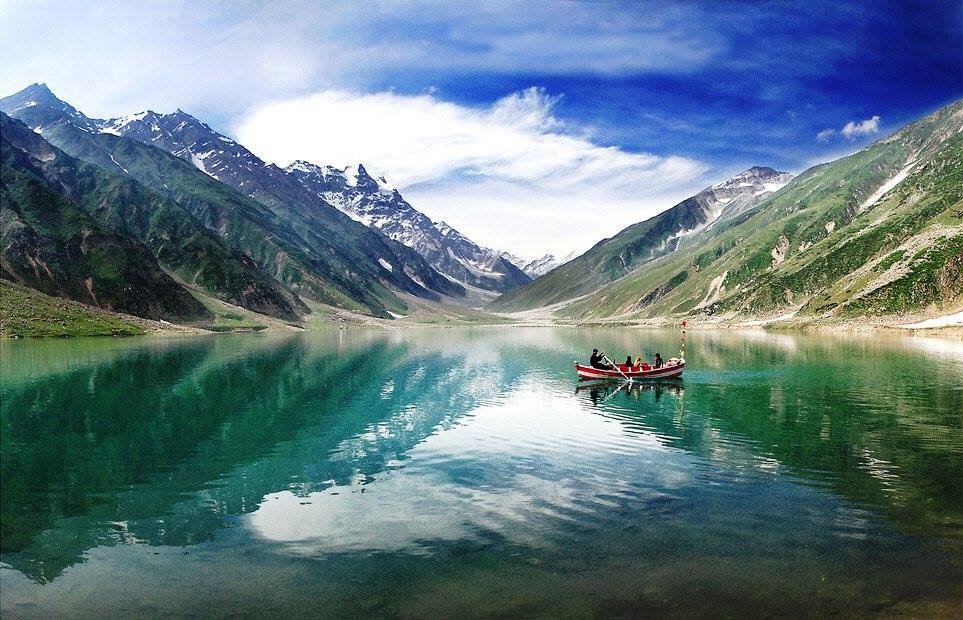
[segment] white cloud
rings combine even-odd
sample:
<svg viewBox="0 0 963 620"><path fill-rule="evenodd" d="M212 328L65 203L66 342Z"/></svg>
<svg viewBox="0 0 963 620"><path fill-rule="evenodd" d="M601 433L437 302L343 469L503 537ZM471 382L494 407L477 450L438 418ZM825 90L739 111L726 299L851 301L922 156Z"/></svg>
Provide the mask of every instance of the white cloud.
<svg viewBox="0 0 963 620"><path fill-rule="evenodd" d="M875 115L872 117L862 121L849 121L839 130L828 128L817 133L816 138L819 141L825 142L838 135L843 136L852 141L859 137L875 134L879 132L879 126L880 116Z"/></svg>
<svg viewBox="0 0 963 620"><path fill-rule="evenodd" d="M209 108L226 118L273 96L294 96L337 86L372 89L405 83L412 74L449 76L481 73L602 75L686 73L706 67L727 50L726 37L705 25L700 7L559 3L544 11L520 0L503 0L487 3L456 3L425 0L403 3L375 0L362 4L341 0L319 3L280 0L273 2L102 1L94 3L71 0L4 0L0 5L0 57L6 61L0 76L0 93L11 93L34 81L44 81L85 113L101 116L119 115L149 106L171 109L178 107L204 112ZM43 33L43 45L37 45L37 33Z"/></svg>
<svg viewBox="0 0 963 620"><path fill-rule="evenodd" d="M880 116L876 115L868 119L858 122L850 121L841 129L840 133L851 140L857 137L867 135L874 134L879 132L879 126Z"/></svg>
<svg viewBox="0 0 963 620"><path fill-rule="evenodd" d="M463 107L428 94L413 96L389 92L369 93L335 90L263 105L243 117L235 128L236 138L264 158L284 166L296 159L340 166L361 162L399 187L414 205L484 243L530 256L546 251L565 254L653 214L692 193L708 166L686 157L634 153L592 142L589 129L560 122L551 112L559 100L534 87L507 96L484 108Z"/></svg>

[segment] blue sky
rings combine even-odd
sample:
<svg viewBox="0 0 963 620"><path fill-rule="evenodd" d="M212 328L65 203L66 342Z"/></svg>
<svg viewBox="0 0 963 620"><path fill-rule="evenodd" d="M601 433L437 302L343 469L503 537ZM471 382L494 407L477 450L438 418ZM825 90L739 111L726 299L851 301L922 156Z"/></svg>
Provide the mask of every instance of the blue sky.
<svg viewBox="0 0 963 620"><path fill-rule="evenodd" d="M488 244L526 254L577 250L753 164L799 172L814 163L846 154L963 95L963 4L958 1L841 3L816 1L772 3L493 2L477 8L468 3L154 2L81 4L12 0L0 5L0 87L5 94L39 80L89 115L107 117L143 110L171 111L180 107L241 140L263 157L283 164L298 158L344 166L359 159L400 187L415 206Z"/></svg>

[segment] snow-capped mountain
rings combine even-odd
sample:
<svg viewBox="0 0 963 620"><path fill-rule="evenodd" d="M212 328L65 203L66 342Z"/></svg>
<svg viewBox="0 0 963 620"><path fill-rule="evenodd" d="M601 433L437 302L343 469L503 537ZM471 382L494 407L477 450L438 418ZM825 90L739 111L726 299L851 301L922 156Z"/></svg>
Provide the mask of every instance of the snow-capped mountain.
<svg viewBox="0 0 963 620"><path fill-rule="evenodd" d="M161 148L176 156L189 161L209 176L284 214L291 223L303 221L306 226L301 233L313 237L322 235L327 242L336 242L339 236L345 246L349 237L360 242L354 249L358 255L376 259L380 276L409 292L419 293L408 284L456 297L465 295L464 289L430 267L424 257L403 243L399 243L369 227L361 227L348 219L342 210L335 208L317 193L309 191L295 176L275 165L263 161L241 144L220 134L204 123L181 110L167 115L149 111L99 122L98 131L122 136Z"/></svg>
<svg viewBox="0 0 963 620"><path fill-rule="evenodd" d="M308 191L297 180L273 164L267 164L250 151L180 110L173 114L160 114L150 111L108 120L89 118L55 96L45 85L35 84L14 95L1 99L0 109L11 114L66 152L117 173L117 170L178 203L212 231L243 252L273 276L301 293L323 302L370 310L380 316L388 316L388 308L402 310L406 307L395 291L429 299L466 297L465 287L434 270L418 252L357 222ZM187 161L205 174L185 173L172 155ZM158 148L145 150L144 144Z"/></svg>
<svg viewBox="0 0 963 620"><path fill-rule="evenodd" d="M397 189L388 184L385 179L372 177L361 164L340 169L330 166L320 166L304 161L296 161L285 169L287 173L294 176L308 190L353 218L416 250L437 270L459 282L477 288L500 293L516 288L531 281L527 275L501 253L478 245L444 222L435 222L409 204Z"/></svg>
<svg viewBox="0 0 963 620"><path fill-rule="evenodd" d="M702 202L707 209L706 225L720 219L734 217L744 212L749 208L759 203L762 199L786 185L795 177L790 172L781 172L769 167L754 166L735 176L719 184L707 188L694 197Z"/></svg>
<svg viewBox="0 0 963 620"><path fill-rule="evenodd" d="M266 163L243 146L215 131L194 117L178 109L172 114L160 114L149 110L100 122L98 131L131 138L163 149L177 156L190 161L201 171L218 180L240 189L251 195L266 177L273 183L284 182L284 173L277 167ZM258 183L252 176L258 176L262 181Z"/></svg>
<svg viewBox="0 0 963 620"><path fill-rule="evenodd" d="M502 255L511 262L519 266L529 276L534 279L543 275L581 254L581 251L574 251L561 257L551 254L546 254L531 260L525 259L503 251Z"/></svg>
<svg viewBox="0 0 963 620"><path fill-rule="evenodd" d="M495 292L503 292L527 283L530 279L520 270L504 260L492 260L498 255L463 238L463 244L443 243L443 238L428 218L409 205L398 192L382 179L374 179L361 165L339 170L299 161L285 169L266 163L240 144L220 134L187 113L178 110L171 114L160 114L150 111L102 121L95 130L132 138L161 148L189 161L206 174L266 204L285 203L311 204L316 208L331 206L390 239L416 251L440 273L460 283Z"/></svg>
<svg viewBox="0 0 963 620"><path fill-rule="evenodd" d="M100 121L88 118L68 103L61 100L43 83L34 83L15 94L4 98L4 112L10 116L19 119L38 133L43 134L44 129L61 122L65 118L69 119L72 124L86 131L97 131Z"/></svg>
<svg viewBox="0 0 963 620"><path fill-rule="evenodd" d="M561 263L553 254L546 254L542 256L527 262L520 268L533 278L543 275Z"/></svg>

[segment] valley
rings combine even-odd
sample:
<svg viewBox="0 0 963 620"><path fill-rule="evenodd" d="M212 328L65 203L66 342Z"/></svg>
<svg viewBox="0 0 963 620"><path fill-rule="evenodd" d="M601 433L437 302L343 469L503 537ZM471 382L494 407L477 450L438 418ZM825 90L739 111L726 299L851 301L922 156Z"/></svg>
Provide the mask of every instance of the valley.
<svg viewBox="0 0 963 620"><path fill-rule="evenodd" d="M430 325L673 325L685 319L695 326L734 326L773 329L882 329L934 323L940 330L956 330L956 320L938 321L963 309L963 102L955 102L849 156L795 174L757 165L608 238L578 256L525 259L477 244L457 230L418 211L386 179L373 177L362 164L340 168L299 160L283 168L264 161L243 146L181 110L166 115L150 111L107 120L89 118L38 83L0 101L4 153L2 278L45 295L87 305L101 316L136 316L163 332L172 324L200 331L296 330L331 325L387 328ZM45 334L35 327L10 328L16 321L5 317L7 335Z"/></svg>

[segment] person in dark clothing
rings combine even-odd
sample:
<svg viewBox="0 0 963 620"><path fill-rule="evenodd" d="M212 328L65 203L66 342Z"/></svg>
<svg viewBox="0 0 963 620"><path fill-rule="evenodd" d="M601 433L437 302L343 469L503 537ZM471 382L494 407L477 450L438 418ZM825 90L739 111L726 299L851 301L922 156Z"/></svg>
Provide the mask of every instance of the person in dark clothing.
<svg viewBox="0 0 963 620"><path fill-rule="evenodd" d="M625 366L629 367L630 369L633 365L632 357L630 354L625 361Z"/></svg>
<svg viewBox="0 0 963 620"><path fill-rule="evenodd" d="M593 349L593 351L590 357L590 365L594 368L606 370L612 369L612 367L604 362L605 354L597 349Z"/></svg>
<svg viewBox="0 0 963 620"><path fill-rule="evenodd" d="M654 364L654 368L658 369L663 367L664 363L663 359L661 357L660 353L656 353L655 358Z"/></svg>

